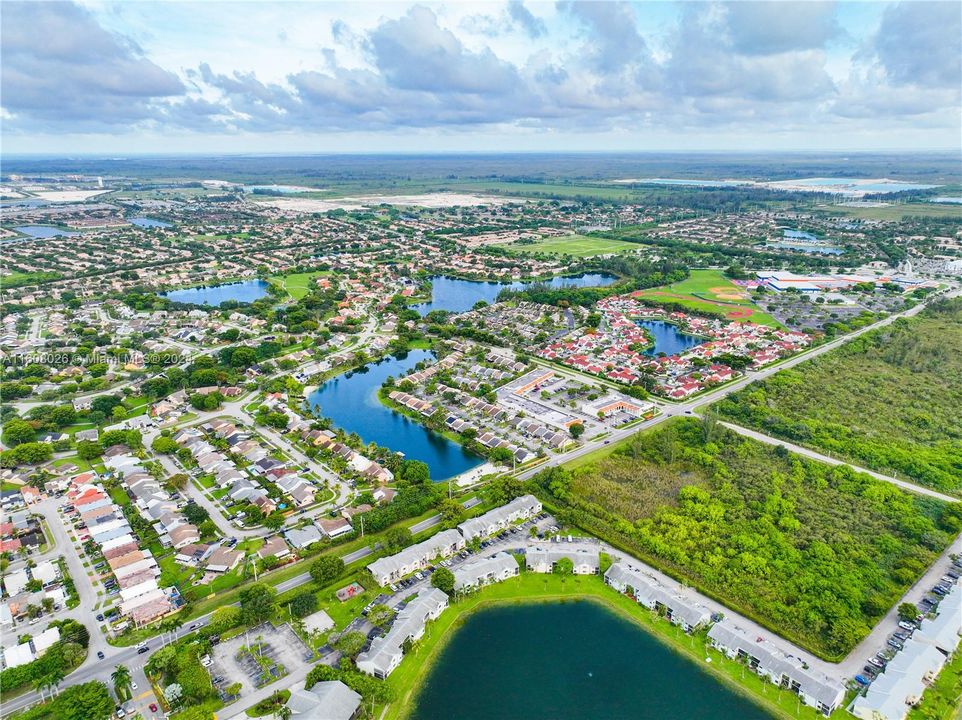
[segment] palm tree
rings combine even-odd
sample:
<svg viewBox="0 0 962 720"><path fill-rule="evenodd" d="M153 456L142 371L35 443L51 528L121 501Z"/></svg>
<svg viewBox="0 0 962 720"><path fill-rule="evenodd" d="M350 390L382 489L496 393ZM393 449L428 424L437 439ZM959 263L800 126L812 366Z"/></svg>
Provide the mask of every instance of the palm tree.
<svg viewBox="0 0 962 720"><path fill-rule="evenodd" d="M115 693L119 700L123 694L125 698L130 687L131 681L130 670L125 666L121 665L117 665L111 675L111 679L114 686Z"/></svg>
<svg viewBox="0 0 962 720"><path fill-rule="evenodd" d="M275 717L279 720L289 720L293 714L291 708L286 705L282 705L277 709L275 713Z"/></svg>
<svg viewBox="0 0 962 720"><path fill-rule="evenodd" d="M184 622L181 616L177 615L166 619L161 622L159 627L163 635L164 634L173 634L172 643L176 638L176 633L179 628L183 626ZM166 645L166 640L162 643Z"/></svg>
<svg viewBox="0 0 962 720"><path fill-rule="evenodd" d="M58 669L52 670L47 676L47 682L53 693L56 694L60 683L63 682L66 676L62 669Z"/></svg>

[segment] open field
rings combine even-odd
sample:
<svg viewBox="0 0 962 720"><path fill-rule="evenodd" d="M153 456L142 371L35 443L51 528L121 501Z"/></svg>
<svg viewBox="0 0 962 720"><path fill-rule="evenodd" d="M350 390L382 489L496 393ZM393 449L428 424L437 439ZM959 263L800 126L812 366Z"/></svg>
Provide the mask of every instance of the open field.
<svg viewBox="0 0 962 720"><path fill-rule="evenodd" d="M724 276L722 270L692 270L688 279L674 284L643 290L634 294L638 297L655 303L662 302L676 303L696 312L721 313L729 320L746 321L777 327L781 327L780 323L770 315L759 309L751 299L745 289L737 286Z"/></svg>
<svg viewBox="0 0 962 720"><path fill-rule="evenodd" d="M326 271L314 271L316 272L299 273L270 276L268 280L283 290L287 292L292 299L298 300L308 294L314 278L331 274Z"/></svg>
<svg viewBox="0 0 962 720"><path fill-rule="evenodd" d="M445 646L473 612L497 605L585 600L600 603L611 611L630 621L694 663L730 688L757 703L775 717L784 719L801 718L811 720L822 717L812 708L799 704L795 695L787 690L779 690L753 673L745 673L743 664L727 658L708 644L704 630L689 636L680 628L670 623L626 596L613 591L599 576L574 576L564 581L560 576L522 572L520 576L487 587L455 602L435 621L428 626L428 631L386 681L396 690L398 700L385 708L381 717L385 720L403 720L415 714L418 693L434 665L442 658ZM831 717L842 718L846 711L839 709Z"/></svg>
<svg viewBox="0 0 962 720"><path fill-rule="evenodd" d="M882 207L853 207L838 205L818 205L813 210L825 212L831 215L842 215L864 219L898 221L906 217L916 216L938 218L955 218L962 222L962 206L958 205L942 204L926 202L894 204Z"/></svg>
<svg viewBox="0 0 962 720"><path fill-rule="evenodd" d="M959 421L962 395L962 298L936 303L915 317L871 333L799 367L777 373L763 382L755 383L719 402L718 411L727 419L878 471L906 478L947 493L962 495L962 425Z"/></svg>
<svg viewBox="0 0 962 720"><path fill-rule="evenodd" d="M599 255L627 252L633 252L643 249L638 244L612 239L591 237L580 235L569 235L571 236L545 238L530 244L523 244L513 243L499 246L512 252L552 255L569 255L575 257L589 257Z"/></svg>
<svg viewBox="0 0 962 720"><path fill-rule="evenodd" d="M960 525L956 506L912 495L843 466L833 467L810 461L733 433L709 421L684 418L639 434L604 457L573 470L552 467L533 478L548 502L559 506L560 517L628 551L823 658L835 661L846 655L931 563Z"/></svg>

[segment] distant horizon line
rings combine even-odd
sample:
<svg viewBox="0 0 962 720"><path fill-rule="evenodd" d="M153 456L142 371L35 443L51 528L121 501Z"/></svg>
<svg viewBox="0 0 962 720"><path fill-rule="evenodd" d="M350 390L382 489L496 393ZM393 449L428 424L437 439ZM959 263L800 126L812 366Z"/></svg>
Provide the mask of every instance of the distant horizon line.
<svg viewBox="0 0 962 720"><path fill-rule="evenodd" d="M851 150L825 149L764 149L752 150L718 149L689 150L683 149L639 150L573 150L557 151L535 150L489 151L472 150L366 151L240 151L206 152L184 151L152 152L74 152L68 153L46 152L0 152L0 158L40 158L63 159L93 158L119 161L132 158L167 157L255 157L392 156L402 157L502 156L567 156L590 155L606 156L617 155L627 156L666 155L737 155L746 156L769 155L869 155L903 154L926 155L938 154L962 156L962 147L954 148L855 149Z"/></svg>

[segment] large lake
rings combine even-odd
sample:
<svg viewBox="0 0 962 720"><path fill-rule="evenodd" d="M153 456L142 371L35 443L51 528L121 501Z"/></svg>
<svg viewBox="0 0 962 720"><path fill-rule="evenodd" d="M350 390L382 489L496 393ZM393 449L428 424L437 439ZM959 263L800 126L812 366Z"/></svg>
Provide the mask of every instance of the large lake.
<svg viewBox="0 0 962 720"><path fill-rule="evenodd" d="M654 344L642 353L646 355L656 356L662 353L669 356L679 353L692 347L706 342L706 339L680 331L676 325L658 320L640 320L636 323L647 330L654 340Z"/></svg>
<svg viewBox="0 0 962 720"><path fill-rule="evenodd" d="M43 239L61 236L68 237L79 235L79 232L69 231L55 226L35 225L29 225L25 226L19 226L15 227L16 230L29 236L36 239Z"/></svg>
<svg viewBox="0 0 962 720"><path fill-rule="evenodd" d="M213 286L189 288L162 293L161 296L175 302L188 303L200 305L218 306L227 301L233 300L242 303L249 303L267 296L268 282L259 279Z"/></svg>
<svg viewBox="0 0 962 720"><path fill-rule="evenodd" d="M451 441L403 415L384 406L377 397L377 392L388 375L398 379L412 369L418 361L434 362L434 354L425 350L412 350L402 356L391 356L330 380L308 396L307 405L316 415L330 417L335 426L349 433L354 431L366 442L374 442L381 446L403 453L406 459L423 461L428 465L433 481L441 481L460 474L480 465L484 459L467 452L458 444Z"/></svg>
<svg viewBox="0 0 962 720"><path fill-rule="evenodd" d="M527 720L537 718L560 720L768 720L770 716L748 700L735 693L692 662L669 649L641 629L596 603L585 601L495 607L474 613L452 637L425 682L412 717L418 720Z"/></svg>
<svg viewBox="0 0 962 720"><path fill-rule="evenodd" d="M485 282L471 281L441 276L432 277L432 301L412 306L416 310L423 316L434 310L443 310L456 313L468 311L479 301L495 302L499 293L505 289L518 290L534 284L540 283L552 288L575 287L588 287L607 286L617 281L617 277L600 273L587 273L579 276L565 277L556 277L542 281L522 281L511 283Z"/></svg>

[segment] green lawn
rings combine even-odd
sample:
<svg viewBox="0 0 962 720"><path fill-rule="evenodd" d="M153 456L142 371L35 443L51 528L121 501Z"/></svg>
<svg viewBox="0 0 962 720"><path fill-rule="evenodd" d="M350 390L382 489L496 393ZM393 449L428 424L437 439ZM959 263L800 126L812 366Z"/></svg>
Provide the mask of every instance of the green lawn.
<svg viewBox="0 0 962 720"><path fill-rule="evenodd" d="M332 274L328 271L315 271L311 272L287 274L288 275L276 275L268 278L269 281L287 292L293 300L298 300L305 296L309 291L314 278Z"/></svg>
<svg viewBox="0 0 962 720"><path fill-rule="evenodd" d="M620 240L596 237L590 237L579 235L572 235L562 237L544 238L531 244L515 243L500 246L512 252L519 253L566 255L577 257L587 257L599 255L636 251L642 248L638 244Z"/></svg>
<svg viewBox="0 0 962 720"><path fill-rule="evenodd" d="M770 315L760 310L745 290L731 282L722 271L710 270L692 270L686 280L670 285L647 289L637 293L637 297L654 302L676 303L692 310L724 315L730 320L751 322L781 328L781 324Z"/></svg>
<svg viewBox="0 0 962 720"><path fill-rule="evenodd" d="M795 695L789 691L779 689L750 672L746 672L743 665L726 657L708 646L704 631L690 636L676 626L608 587L599 576L570 577L566 581L557 575L545 575L523 572L520 576L488 587L451 605L437 620L429 624L426 633L386 681L396 689L399 700L387 707L379 717L383 720L399 720L409 717L414 710L418 691L449 640L472 612L495 603L519 603L584 599L600 602L698 664L720 681L759 704L775 717L811 720L821 717L812 707L800 706ZM832 717L842 718L846 712L840 708Z"/></svg>
<svg viewBox="0 0 962 720"><path fill-rule="evenodd" d="M113 487L109 489L109 494L112 500L121 507L130 505L131 501L126 492L121 487Z"/></svg>

